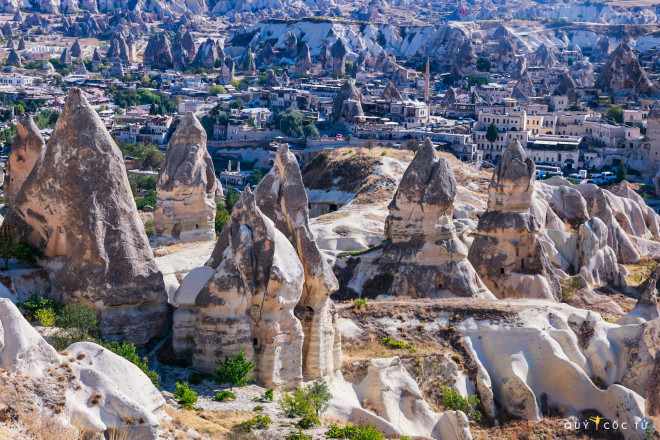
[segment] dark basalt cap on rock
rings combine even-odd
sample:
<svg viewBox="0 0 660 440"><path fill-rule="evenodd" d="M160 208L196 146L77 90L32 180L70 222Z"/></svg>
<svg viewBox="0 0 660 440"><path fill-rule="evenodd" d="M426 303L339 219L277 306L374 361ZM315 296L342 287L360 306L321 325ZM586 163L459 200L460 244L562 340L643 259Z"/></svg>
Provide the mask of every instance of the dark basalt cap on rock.
<svg viewBox="0 0 660 440"><path fill-rule="evenodd" d="M535 165L533 161L527 157L517 137L511 141L507 149L503 152L501 160L495 170L491 184L501 185L505 185L509 182L515 184L528 182L531 187L535 174Z"/></svg>
<svg viewBox="0 0 660 440"><path fill-rule="evenodd" d="M212 160L206 148L207 134L200 122L192 112L188 112L180 121L168 144L165 161L159 172L159 188L168 191L174 190L176 186L204 186L207 192L214 191L215 187L215 175Z"/></svg>
<svg viewBox="0 0 660 440"><path fill-rule="evenodd" d="M457 184L451 167L444 158L439 157L431 140L427 138L409 166L406 170L391 204L390 209L396 206L397 201L404 197L409 201L417 202L423 205L437 205L442 212L448 210L452 205L457 192Z"/></svg>

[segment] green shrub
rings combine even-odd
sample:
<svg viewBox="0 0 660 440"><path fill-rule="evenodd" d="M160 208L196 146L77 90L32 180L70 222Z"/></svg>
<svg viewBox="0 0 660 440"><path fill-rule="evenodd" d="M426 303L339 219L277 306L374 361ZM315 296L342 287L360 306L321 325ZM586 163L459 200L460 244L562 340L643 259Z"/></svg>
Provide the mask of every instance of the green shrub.
<svg viewBox="0 0 660 440"><path fill-rule="evenodd" d="M43 309L36 310L35 316L42 326L47 327L54 327L56 320L56 314L52 308L47 308Z"/></svg>
<svg viewBox="0 0 660 440"><path fill-rule="evenodd" d="M278 403L282 412L287 415L297 415L302 417L312 415L319 416L328 409L330 399L333 398L327 387L326 383L320 380L317 380L308 385L301 385L293 391L292 396L288 393L284 393Z"/></svg>
<svg viewBox="0 0 660 440"><path fill-rule="evenodd" d="M253 408L253 411L263 411L264 409L265 408L261 405L258 405Z"/></svg>
<svg viewBox="0 0 660 440"><path fill-rule="evenodd" d="M190 409L195 409L195 404L198 400L197 394L194 390L190 389L187 382L182 383L176 382L175 385L176 388L173 394L174 394L177 399L178 404L183 408Z"/></svg>
<svg viewBox="0 0 660 440"><path fill-rule="evenodd" d="M160 384L160 376L154 371L148 368L148 357L141 357L136 351L135 345L131 343L114 341L110 342L100 340L99 344L110 351L124 358L138 367L152 382L157 388Z"/></svg>
<svg viewBox="0 0 660 440"><path fill-rule="evenodd" d="M17 307L21 310L26 319L30 321L36 318L36 312L42 309L51 309L56 312L61 306L51 299L45 298L39 293L32 292L25 301L16 303Z"/></svg>
<svg viewBox="0 0 660 440"><path fill-rule="evenodd" d="M363 308L367 308L368 304L364 299L358 298L353 301L352 309L359 310Z"/></svg>
<svg viewBox="0 0 660 440"><path fill-rule="evenodd" d="M359 426L349 425L343 428L338 427L336 424L331 426L330 430L326 434L326 438L357 440L384 440L385 436L381 433L369 422L368 424Z"/></svg>
<svg viewBox="0 0 660 440"><path fill-rule="evenodd" d="M245 358L244 351L242 348L241 351L237 354L225 357L223 361L217 360L216 363L219 367L215 371L217 377L216 382L223 384L228 383L231 389L235 386L243 387L246 386L249 379L248 375L254 370L255 363Z"/></svg>
<svg viewBox="0 0 660 440"><path fill-rule="evenodd" d="M262 396L253 398L252 401L259 402L266 402L264 401L272 402L274 399L274 389L270 388L266 390Z"/></svg>
<svg viewBox="0 0 660 440"><path fill-rule="evenodd" d="M305 414L301 419L301 420L295 425L301 429L309 429L313 426L318 425L320 425L320 421L318 417L316 415L310 414Z"/></svg>
<svg viewBox="0 0 660 440"><path fill-rule="evenodd" d="M267 389L263 396L263 399L268 401L271 402L274 400L274 389L272 388L268 388L270 389Z"/></svg>
<svg viewBox="0 0 660 440"><path fill-rule="evenodd" d="M311 440L314 438L310 435L300 432L296 433L294 433L286 436L285 435L284 440Z"/></svg>
<svg viewBox="0 0 660 440"><path fill-rule="evenodd" d="M464 397L458 392L447 386L441 386L441 391L445 408L449 410L457 411L461 411L465 413L469 419L479 422L482 418L481 412L476 409L480 402L479 398L475 395Z"/></svg>
<svg viewBox="0 0 660 440"><path fill-rule="evenodd" d="M218 393L214 396L213 400L220 402L226 402L230 400L236 400L236 397L232 392L228 391L223 391Z"/></svg>
<svg viewBox="0 0 660 440"><path fill-rule="evenodd" d="M389 335L388 337L384 337L381 341L381 343L389 348L396 349L408 349L412 352L416 352L417 350L412 344L401 341L396 341L392 339Z"/></svg>
<svg viewBox="0 0 660 440"><path fill-rule="evenodd" d="M251 419L235 425L232 428L232 430L245 433L249 433L255 430L261 429L265 429L271 424L271 420L268 416L259 414L260 415L256 415Z"/></svg>
<svg viewBox="0 0 660 440"><path fill-rule="evenodd" d="M144 226L147 237L150 237L154 235L154 228L153 221L151 220L149 220L145 222Z"/></svg>
<svg viewBox="0 0 660 440"><path fill-rule="evenodd" d="M75 342L86 341L94 341L98 338L100 331L95 309L85 304L79 303L68 305L64 307L57 318L57 325L62 329L50 339L56 350L62 350Z"/></svg>

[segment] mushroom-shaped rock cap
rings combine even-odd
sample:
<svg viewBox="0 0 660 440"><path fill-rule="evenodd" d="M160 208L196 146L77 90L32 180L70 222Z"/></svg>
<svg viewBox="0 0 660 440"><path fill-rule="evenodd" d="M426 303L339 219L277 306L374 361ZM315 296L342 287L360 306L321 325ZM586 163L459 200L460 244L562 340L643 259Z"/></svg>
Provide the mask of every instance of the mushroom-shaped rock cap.
<svg viewBox="0 0 660 440"><path fill-rule="evenodd" d="M391 208L404 199L408 202L418 203L424 205L437 205L440 211L445 211L451 208L457 192L457 184L451 167L444 158L440 158L431 140L427 138L406 170L392 202Z"/></svg>
<svg viewBox="0 0 660 440"><path fill-rule="evenodd" d="M158 190L172 191L178 186L185 186L204 187L207 192L215 191L215 176L212 160L206 148L207 136L206 131L193 113L189 111L179 122L177 127L168 144L165 161L159 173Z"/></svg>
<svg viewBox="0 0 660 440"><path fill-rule="evenodd" d="M535 177L535 165L533 161L527 157L517 137L511 141L507 149L503 152L501 160L495 169L491 182L491 191L510 193L514 193L531 192L533 188L533 180ZM493 202L489 198L489 203Z"/></svg>
<svg viewBox="0 0 660 440"><path fill-rule="evenodd" d="M170 140L170 144L174 144L180 142L198 143L199 144L203 143L205 144L207 140L207 134L204 128L193 112L187 112L180 120Z"/></svg>

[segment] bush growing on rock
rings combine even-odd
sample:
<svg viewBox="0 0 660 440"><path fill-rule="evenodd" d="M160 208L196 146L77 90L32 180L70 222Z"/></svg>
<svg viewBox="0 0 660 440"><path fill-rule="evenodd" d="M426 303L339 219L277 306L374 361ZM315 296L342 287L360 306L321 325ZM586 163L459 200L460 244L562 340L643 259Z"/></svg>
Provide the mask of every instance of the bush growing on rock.
<svg viewBox="0 0 660 440"><path fill-rule="evenodd" d="M236 400L236 397L232 392L228 391L223 391L216 394L215 395L213 399L215 401L222 402L226 402L230 400Z"/></svg>
<svg viewBox="0 0 660 440"><path fill-rule="evenodd" d="M19 302L15 305L22 311L24 317L29 321L36 318L36 315L39 310L46 309L50 309L56 312L61 306L51 299L45 298L39 293L32 292L26 300L22 302Z"/></svg>
<svg viewBox="0 0 660 440"><path fill-rule="evenodd" d="M481 412L476 409L480 402L479 398L475 395L464 397L458 392L447 386L441 386L441 391L445 408L449 410L457 411L461 411L465 413L469 419L476 421L481 421L482 417Z"/></svg>
<svg viewBox="0 0 660 440"><path fill-rule="evenodd" d="M391 337L387 336L382 339L381 342L384 345L389 348L396 349L408 349L412 352L416 352L417 350L412 344L402 341L398 340L394 341Z"/></svg>
<svg viewBox="0 0 660 440"><path fill-rule="evenodd" d="M326 438L356 440L384 440L385 436L377 430L377 428L371 425L371 421L365 425L358 426L352 425L347 425L346 427L342 428L335 424L331 426L330 430L326 434Z"/></svg>
<svg viewBox="0 0 660 440"><path fill-rule="evenodd" d="M286 415L297 415L302 417L311 416L315 417L310 421L318 420L318 416L327 410L332 395L329 391L326 383L320 380L317 380L308 385L300 385L298 388L294 389L292 394L284 393L278 403L282 412Z"/></svg>
<svg viewBox="0 0 660 440"><path fill-rule="evenodd" d="M242 387L246 386L249 379L249 375L253 370L255 366L255 363L245 357L243 348L239 353L225 357L223 361L217 360L216 364L220 366L215 370L217 376L216 381L222 384L229 384L231 389L235 386Z"/></svg>
<svg viewBox="0 0 660 440"><path fill-rule="evenodd" d="M160 377L154 370L149 370L147 357L140 357L136 350L135 344L115 341L109 342L101 340L99 344L110 351L124 358L138 367L147 375L156 388L160 383Z"/></svg>
<svg viewBox="0 0 660 440"><path fill-rule="evenodd" d="M68 346L76 342L87 341L95 341L100 332L98 321L95 310L86 304L79 303L65 306L60 313L56 320L57 324L61 329L52 339L53 344L57 350L62 350Z"/></svg>
<svg viewBox="0 0 660 440"><path fill-rule="evenodd" d="M36 319L39 321L42 326L47 327L54 327L56 320L56 314L52 308L46 308L44 309L39 309L35 314Z"/></svg>
<svg viewBox="0 0 660 440"><path fill-rule="evenodd" d="M237 424L232 427L232 430L240 432L249 433L254 430L261 429L265 429L271 424L271 420L268 416L264 415L256 415L251 419L247 420L241 423Z"/></svg>
<svg viewBox="0 0 660 440"><path fill-rule="evenodd" d="M195 409L195 405L198 400L197 394L194 390L190 389L187 382L182 383L176 382L175 385L176 388L173 394L174 394L177 399L178 404L183 408L188 409Z"/></svg>

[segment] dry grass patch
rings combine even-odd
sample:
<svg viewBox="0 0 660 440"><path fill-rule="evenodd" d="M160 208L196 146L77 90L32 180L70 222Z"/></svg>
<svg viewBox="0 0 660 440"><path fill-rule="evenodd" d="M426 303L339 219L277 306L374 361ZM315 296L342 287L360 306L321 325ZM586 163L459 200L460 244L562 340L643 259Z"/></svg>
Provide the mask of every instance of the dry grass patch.
<svg viewBox="0 0 660 440"><path fill-rule="evenodd" d="M172 422L175 428L182 430L189 428L193 429L212 440L226 440L230 434L232 426L250 419L255 415L252 411L236 411L214 410L197 411L183 410L179 410L169 407L165 407L165 411L172 418Z"/></svg>
<svg viewBox="0 0 660 440"><path fill-rule="evenodd" d="M658 266L659 262L655 260L651 259L643 259L638 262L639 263L624 265L631 273L626 279L627 283L632 287L636 287L643 283L651 274Z"/></svg>

